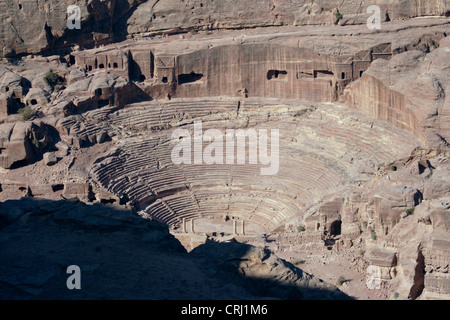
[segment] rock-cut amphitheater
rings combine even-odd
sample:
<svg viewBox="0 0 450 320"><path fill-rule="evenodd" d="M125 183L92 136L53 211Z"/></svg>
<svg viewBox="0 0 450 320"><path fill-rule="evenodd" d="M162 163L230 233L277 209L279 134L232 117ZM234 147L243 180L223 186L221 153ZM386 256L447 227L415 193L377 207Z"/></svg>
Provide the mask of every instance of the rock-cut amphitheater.
<svg viewBox="0 0 450 320"><path fill-rule="evenodd" d="M68 30L65 24L67 1L13 1L15 5L1 10L0 52L0 202L26 198L72 201L76 198L89 205L100 203L112 208L138 213L142 218L167 225L172 235L189 251L210 242L220 243L241 242L270 249L274 254L357 299L450 299L450 76L450 4L447 0L421 1L236 1L109 1L91 0L81 3L82 30ZM201 123L202 134L211 129L224 134L223 151L226 131L244 132L244 154L234 144L214 163L205 162L205 150L211 150L212 138L194 139L194 130ZM178 164L173 161L172 150L187 137L173 137L180 130L193 134L190 158L204 161ZM252 161L255 144L263 153L261 132L268 133L266 153L278 161L275 174L261 174L270 164ZM365 11L373 3L381 9L381 28L369 28L366 23L371 14ZM279 144L276 149L270 132L279 131ZM376 270L377 288L366 282ZM32 23L26 22L33 11L39 17ZM347 280L336 284L340 275Z"/></svg>

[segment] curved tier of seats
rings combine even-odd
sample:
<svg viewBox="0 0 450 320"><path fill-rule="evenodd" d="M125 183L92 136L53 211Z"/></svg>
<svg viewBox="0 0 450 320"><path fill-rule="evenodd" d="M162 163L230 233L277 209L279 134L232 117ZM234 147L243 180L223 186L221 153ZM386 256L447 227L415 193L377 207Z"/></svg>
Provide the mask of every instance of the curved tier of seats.
<svg viewBox="0 0 450 320"><path fill-rule="evenodd" d="M292 102L250 100L241 102L235 99L209 98L203 101L182 99L160 102L154 101L134 104L100 117L103 121L102 128L117 139L117 149L93 165L92 171L99 184L115 194L126 195L151 217L168 224L180 226L183 219L191 220L228 216L250 222L269 232L291 219L301 216L313 205L330 198L339 197L351 183L367 179L367 173L408 153L417 145L416 139L410 135L378 120L372 120L336 105L300 106ZM171 142L171 133L177 128L186 129L193 133L193 121L202 121L203 131L213 128L225 133L225 129L234 128L280 130L279 169L276 175L261 176L261 167L268 167L257 164L213 164L191 164L175 165L171 158L171 151L175 144ZM125 135L119 128L134 128L131 134ZM78 128L79 132L86 132L90 128ZM95 112L89 118L94 120ZM203 147L210 143L204 142Z"/></svg>

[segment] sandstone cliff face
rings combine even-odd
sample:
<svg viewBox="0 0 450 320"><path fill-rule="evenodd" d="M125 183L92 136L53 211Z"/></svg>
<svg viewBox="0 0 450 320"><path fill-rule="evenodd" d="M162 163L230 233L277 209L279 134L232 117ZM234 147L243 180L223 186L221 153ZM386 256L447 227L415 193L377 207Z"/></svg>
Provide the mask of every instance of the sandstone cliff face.
<svg viewBox="0 0 450 320"><path fill-rule="evenodd" d="M203 242L218 231L250 238L282 229L276 245L346 253L364 251L358 258L360 271L369 265L381 268L382 279L393 286L403 298L448 298L449 214L450 181L449 150L449 54L448 19L413 19L409 21L386 23L379 33L362 26L333 26L365 23L367 1L316 1L312 4L275 0L253 1L81 1L83 30L66 31L64 1L21 1L15 8L2 1L0 43L6 56L47 51L75 44L88 47L130 37L208 29L233 29L288 25L288 27L217 32L134 39L90 50L74 51L65 56L28 57L0 67L0 200L24 197L73 198L83 201L134 205L145 217L164 222L184 237L189 237L186 222ZM261 177L258 166L176 166L171 158L171 132L176 128L191 129L195 120L203 120L204 129L281 128L280 169L276 176ZM243 273L253 280L265 274L271 279L263 282L261 290L281 299L305 292L296 287L316 287L335 298L335 289L269 254L266 250L228 243L226 257L218 256L218 244L210 244L196 251L197 258L213 272L233 278L238 284ZM86 213L86 207L67 202L49 205L56 213L40 209L26 201L24 211L19 203L0 204L4 234L0 240L6 243L16 230L25 235L22 223L35 222L48 233L57 232L45 223L74 224L77 232L90 234L81 241L92 241L96 232L115 232L123 224L146 242L168 238L165 228L145 235L139 221L120 212L111 220L111 212L103 211L95 218ZM385 20L427 15L446 15L449 1L379 1ZM17 282L9 264L1 279L31 296L45 295L43 284L56 275L55 260L43 265L51 270L25 284ZM20 121L15 109L27 103L41 120ZM235 288L220 296L222 278L217 280L216 296L236 298ZM45 78L50 69L59 79L57 87ZM291 291L272 284L284 281ZM346 105L335 103L346 86L342 100ZM328 26L292 27L305 24L323 24ZM178 257L173 264L189 263ZM344 18L336 19L337 6ZM8 250L4 260L15 256ZM88 270L97 270L88 262ZM109 252L103 258L114 256Z"/></svg>
<svg viewBox="0 0 450 320"><path fill-rule="evenodd" d="M450 208L449 197L429 201L425 201L415 209L414 214L403 219L393 230L387 241L388 245L392 248L396 248L399 257L397 270L398 274L396 276L403 279L401 284L397 291L403 296L414 299L420 296L423 299L448 299L450 296L450 278L448 272L449 260L448 255L449 241L448 241L450 233L448 212Z"/></svg>
<svg viewBox="0 0 450 320"><path fill-rule="evenodd" d="M415 135L418 139L430 148L445 149L448 145L450 134L448 127L442 124L449 121L450 102L447 96L450 89L448 74L450 69L449 38L441 39L440 47L437 42L431 52L427 54L420 51L409 51L395 56L389 61L381 59L375 61L359 80L348 86L344 94L344 99L348 105L365 113L375 118L390 122L396 126Z"/></svg>
<svg viewBox="0 0 450 320"><path fill-rule="evenodd" d="M10 123L0 125L0 167L9 169L15 165L19 165L28 164L32 162L41 155L43 149L52 142L48 131L49 127L41 121L34 121L36 122L26 121L28 122Z"/></svg>
<svg viewBox="0 0 450 320"><path fill-rule="evenodd" d="M193 29L209 29L257 27L287 25L332 24L337 22L335 15L337 7L343 15L340 24L366 23L368 16L365 8L376 3L382 10L382 19L399 19L418 16L437 15L442 16L450 12L450 5L447 0L415 1L398 0L394 1L380 0L375 1L355 0L349 1L323 0L306 3L295 1L266 0L262 1L244 1L240 0L226 1L181 0L149 1L142 0L110 1L97 0L81 1L63 1L1 0L0 5L0 52L4 56L26 53L36 53L49 49L67 47L77 44L83 46L90 46L125 37L129 35L136 36L140 35L186 31ZM68 30L66 22L68 5L77 5L81 8L82 30Z"/></svg>
<svg viewBox="0 0 450 320"><path fill-rule="evenodd" d="M53 0L49 1L15 0L1 0L0 5L0 53L4 56L26 53L37 53L49 49L74 44L91 45L95 43L101 43L106 39L111 39L113 24L141 1L137 0L117 1L90 0L86 1L63 1ZM67 9L71 4L80 6L83 26L81 30L68 30L67 25Z"/></svg>
<svg viewBox="0 0 450 320"><path fill-rule="evenodd" d="M364 261L367 265L379 268L381 279L391 284L397 294L404 299L448 299L448 240L450 236L448 225L449 206L449 164L445 152L436 157L431 153L418 153L413 157L397 162L384 170L359 193L355 189L346 206L349 208L343 217L343 225L342 240L346 243L354 243L359 236L364 241L365 249ZM356 229L361 233L354 233Z"/></svg>
<svg viewBox="0 0 450 320"><path fill-rule="evenodd" d="M160 31L172 31L208 28L240 28L287 25L328 24L332 24L337 22L335 15L337 7L342 15L341 24L364 24L369 16L366 11L370 5L379 5L382 11L382 19L397 19L430 15L444 15L450 8L450 3L446 0L421 1L419 0L413 1L399 0L395 1L379 0L375 1L357 0L346 1L332 0L321 0L308 3L293 0L285 1L274 0L252 1L242 1L238 0L226 1L214 1L192 0L182 1L173 0L169 1L149 1L138 7L128 20L128 33L132 34L145 33L152 33Z"/></svg>

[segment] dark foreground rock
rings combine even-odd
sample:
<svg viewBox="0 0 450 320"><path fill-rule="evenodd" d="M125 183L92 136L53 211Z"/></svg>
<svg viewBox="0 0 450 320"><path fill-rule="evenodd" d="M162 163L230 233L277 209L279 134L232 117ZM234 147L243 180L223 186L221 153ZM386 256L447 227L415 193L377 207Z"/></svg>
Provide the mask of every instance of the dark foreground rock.
<svg viewBox="0 0 450 320"><path fill-rule="evenodd" d="M169 232L165 225L144 219L129 210L100 204L90 205L75 201L51 201L32 198L0 202L0 298L5 299L262 299L342 299L349 298L334 287L319 280L277 257L268 250L239 243L209 243L198 248L189 254ZM81 271L81 290L68 290L66 283L71 274L67 274L67 268L72 265L79 266Z"/></svg>

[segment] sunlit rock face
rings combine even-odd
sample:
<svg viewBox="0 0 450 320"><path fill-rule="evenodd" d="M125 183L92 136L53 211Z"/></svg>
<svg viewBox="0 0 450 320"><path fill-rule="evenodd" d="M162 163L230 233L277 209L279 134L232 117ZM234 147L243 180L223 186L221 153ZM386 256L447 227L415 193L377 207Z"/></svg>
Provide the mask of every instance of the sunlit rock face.
<svg viewBox="0 0 450 320"><path fill-rule="evenodd" d="M183 31L209 29L237 29L258 27L296 25L351 24L365 24L371 12L367 13L366 8L372 5L379 5L382 21L424 16L444 16L450 12L450 6L446 0L421 1L410 1L402 0L352 1L324 0L307 3L292 1L264 0L252 1L173 0L167 1L143 0L107 1L99 0L77 1L63 1L1 0L0 5L0 52L8 56L25 53L37 53L46 50L77 45L85 47L108 42L114 39L123 39L128 36L144 36L150 34L171 33ZM75 17L73 12L67 8L74 5L78 6L81 25L81 30L73 29L67 22L68 18ZM342 15L341 19L336 18L337 8Z"/></svg>
<svg viewBox="0 0 450 320"><path fill-rule="evenodd" d="M163 224L193 256L214 258L215 243L196 248L208 242L245 242L268 247L280 255L308 253L310 267L319 271L345 257L344 266L356 275L365 276L368 269L378 271L381 298L448 299L448 227L450 112L448 103L450 50L448 8L446 1L374 1L381 7L382 29L374 30L366 27L368 3L359 1L316 1L312 4L270 1L80 1L81 30L67 30L66 2L23 2L8 6L0 15L4 22L0 29L3 63L0 67L0 201L29 197L64 201L54 206L70 206L76 201L105 204L119 216L136 215L133 221L105 219L114 226L130 223L140 229L152 220ZM336 289L272 256L265 262L266 249L230 244L230 260L243 253L249 262L235 265L237 271L258 278L264 274L279 281L279 271L299 287L308 282L333 297ZM74 222L93 224L97 219L84 211ZM169 235L160 238L158 232L147 235L155 246ZM270 293L280 298L287 298L279 286ZM16 226L6 213L7 228ZM424 14L442 17L410 19ZM347 290L354 288L355 281L340 288ZM36 209L31 216L46 214ZM6 210L15 204L7 201Z"/></svg>

